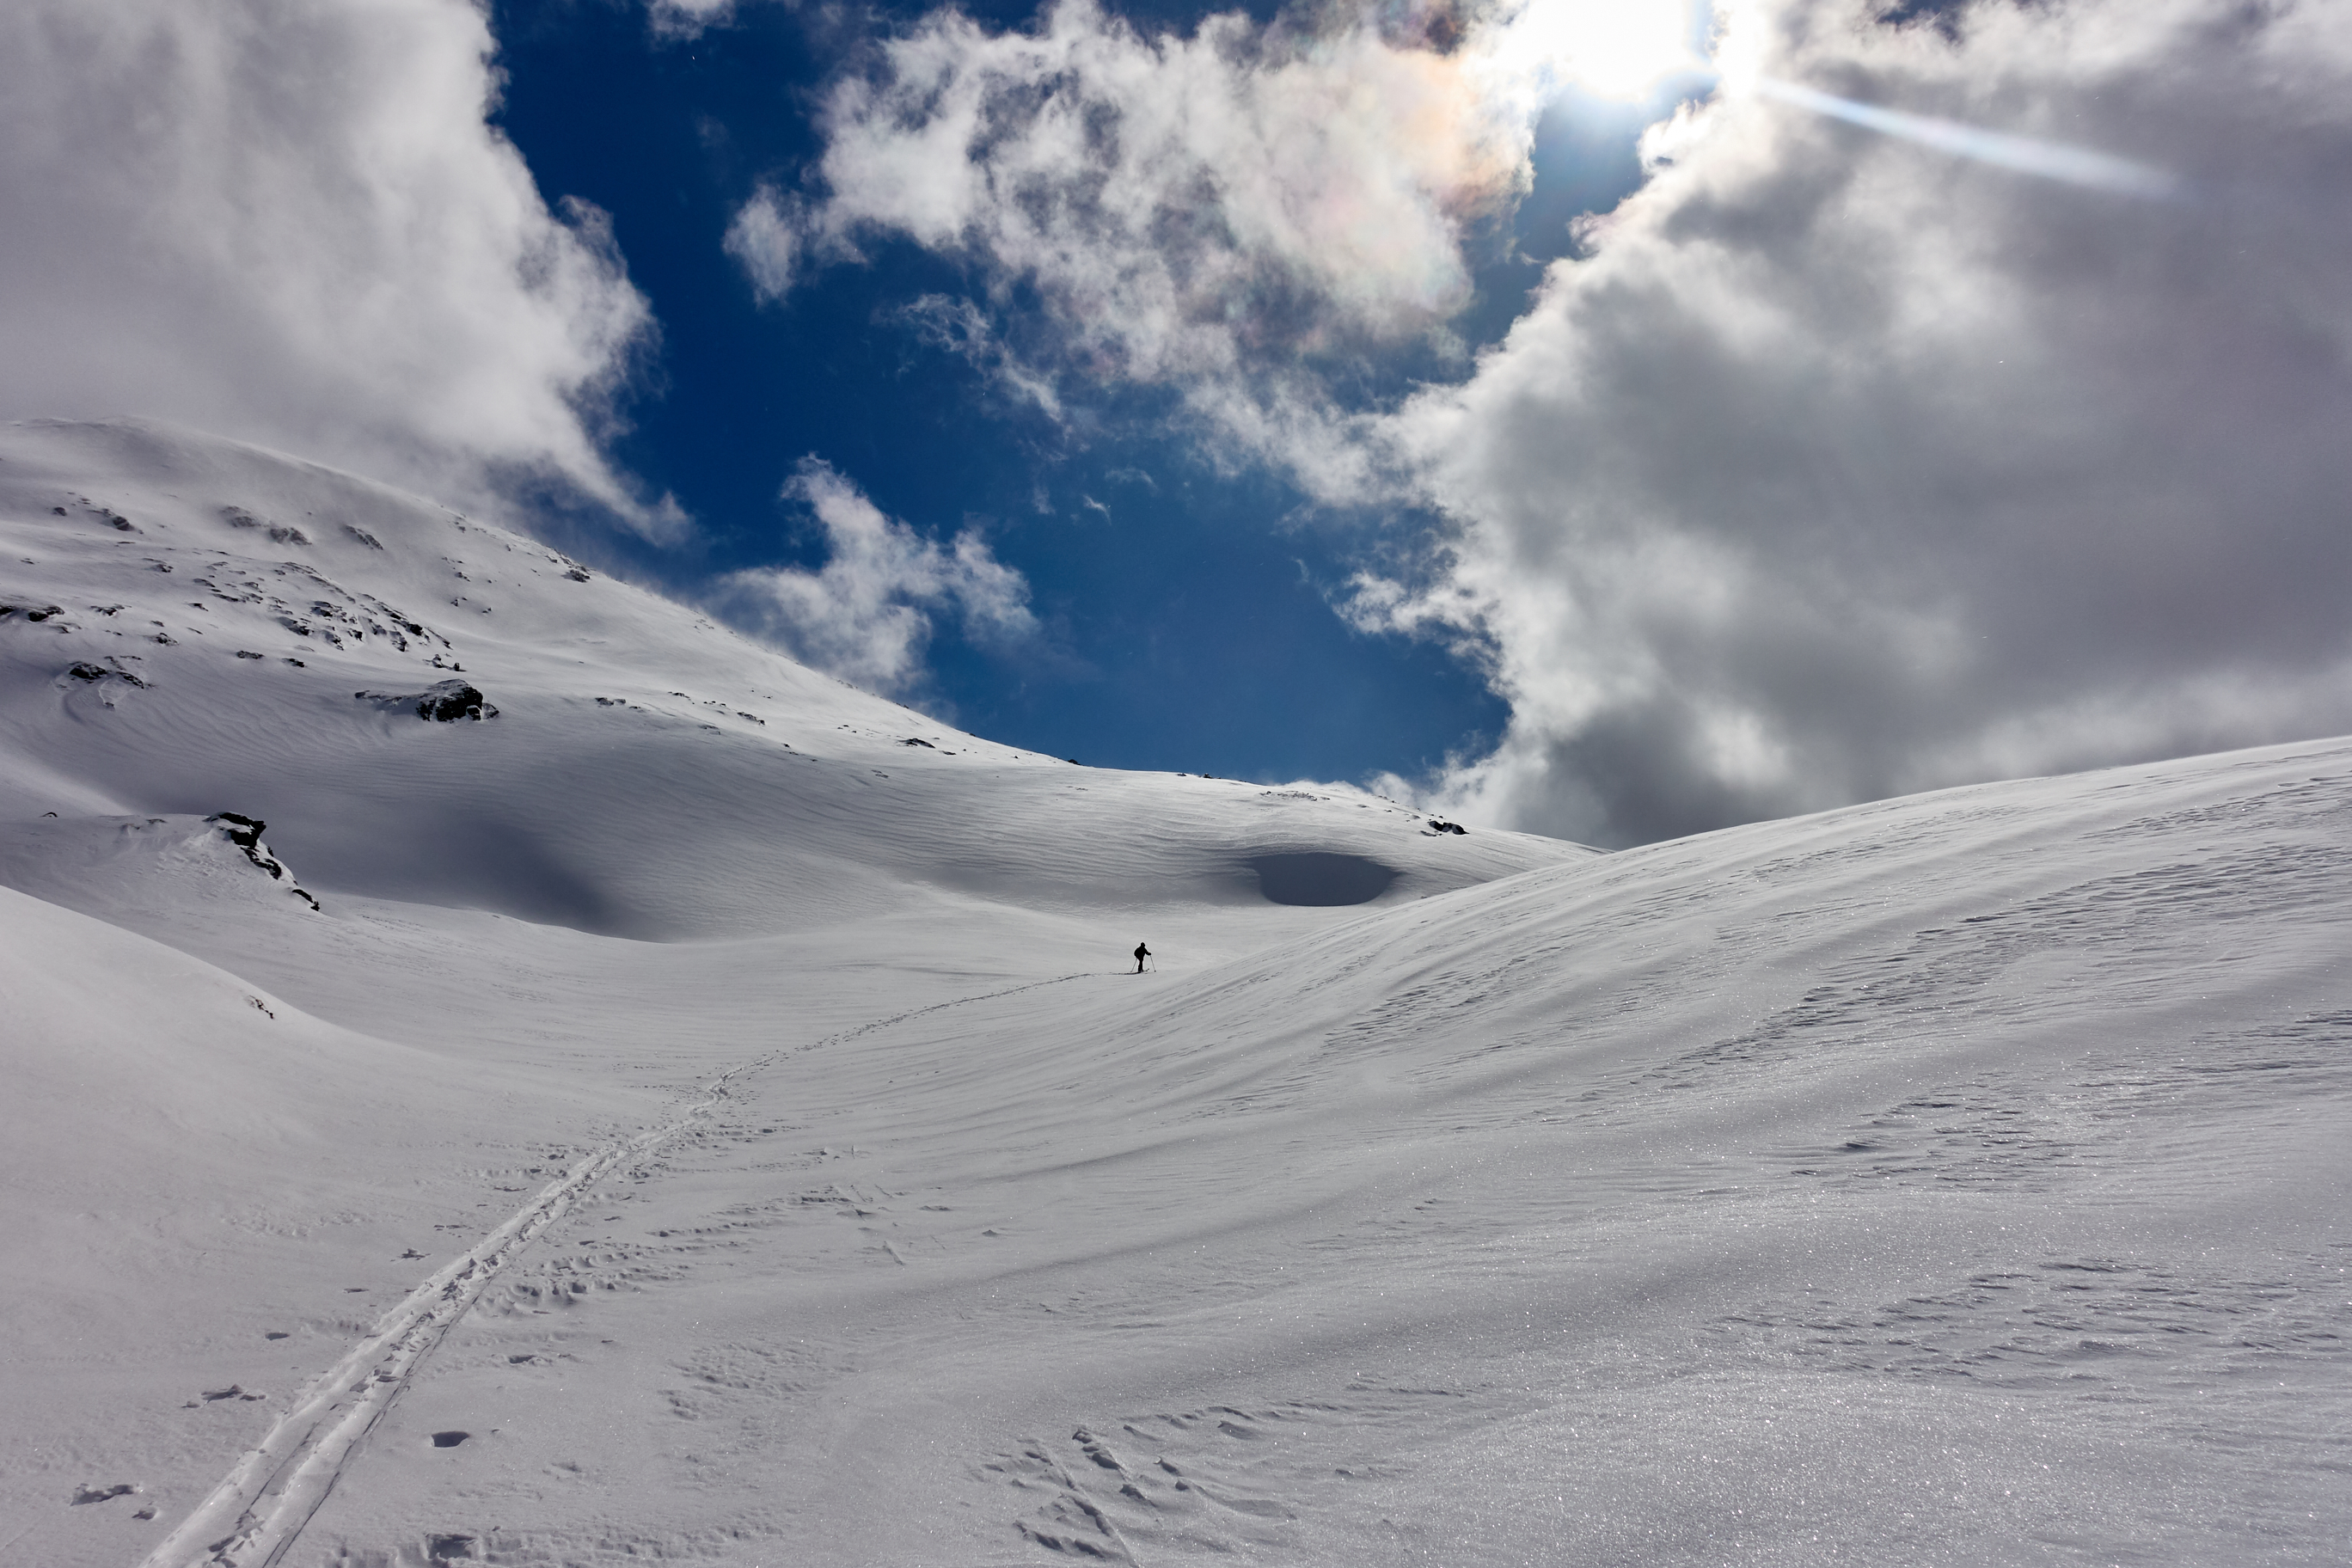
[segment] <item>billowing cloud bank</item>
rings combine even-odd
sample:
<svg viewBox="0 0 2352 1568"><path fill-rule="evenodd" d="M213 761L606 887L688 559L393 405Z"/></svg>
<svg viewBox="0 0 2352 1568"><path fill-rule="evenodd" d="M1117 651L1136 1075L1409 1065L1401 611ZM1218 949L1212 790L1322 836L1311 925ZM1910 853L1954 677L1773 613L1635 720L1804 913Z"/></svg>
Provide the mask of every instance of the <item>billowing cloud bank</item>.
<svg viewBox="0 0 2352 1568"><path fill-rule="evenodd" d="M1362 578L1345 610L1360 626L1449 638L1483 661L1514 716L1498 749L1423 784L1427 799L1478 819L1622 844L1908 790L2352 728L2352 31L2333 6L2200 0L1982 0L1903 21L1874 0L1755 0L1717 7L1727 84L1702 110L1652 133L1653 179L1552 271L1526 316L1458 382L1384 409L1349 394L1352 365L1440 334L1466 295L1466 226L1519 193L1544 89L1611 47L1657 47L1624 28L1643 6L1547 3L1286 32L1220 17L1188 38L1146 37L1080 0L1064 0L1033 34L994 34L943 11L897 39L829 101L825 157L801 190L770 190L741 214L732 245L769 294L882 237L913 240L971 265L1003 331L976 318L963 336L1049 413L1121 384L1174 388L1213 453L1281 466L1325 502L1426 507L1440 521L1416 570Z"/></svg>
<svg viewBox="0 0 2352 1568"><path fill-rule="evenodd" d="M562 480L657 531L676 520L631 498L605 465L596 439L651 319L593 208L551 213L517 152L484 122L496 92L487 18L466 0L362 0L330 5L257 0L190 5L174 0L13 0L0 17L0 409L12 416L134 412L183 420L463 498L520 472Z"/></svg>
<svg viewBox="0 0 2352 1568"><path fill-rule="evenodd" d="M1444 781L1448 805L1513 825L1621 844L1914 789L2352 729L2352 27L2329 5L2235 6L2213 0L2070 0L2030 7L1982 3L1958 14L1955 33L1878 24L1859 5L1752 6L1734 13L1731 60L1847 98L2130 154L2184 181L2179 200L2147 200L2021 175L1733 92L1656 140L1674 160L1599 230L1590 257L1555 268L1538 303L1465 384L1420 396L1388 428L1449 526L1424 581L1365 584L1360 619L1483 641L1514 714L1501 748Z"/></svg>

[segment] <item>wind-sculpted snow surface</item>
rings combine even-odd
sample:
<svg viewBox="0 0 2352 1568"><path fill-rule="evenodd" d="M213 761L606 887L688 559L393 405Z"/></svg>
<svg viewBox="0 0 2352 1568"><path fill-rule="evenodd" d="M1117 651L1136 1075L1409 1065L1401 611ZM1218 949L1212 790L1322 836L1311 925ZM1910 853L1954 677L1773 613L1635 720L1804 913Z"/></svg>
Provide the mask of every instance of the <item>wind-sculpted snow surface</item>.
<svg viewBox="0 0 2352 1568"><path fill-rule="evenodd" d="M58 614L0 620L0 919L12 1397L0 1411L0 1563L340 1564L1303 1563L2337 1564L2352 1554L2352 742L1952 791L1601 857L1475 829L1460 836L1341 794L1098 773L980 742L772 659L661 602L552 562L479 625L283 651L259 630L278 578L205 569L266 595L202 661L143 661L107 708L62 669L100 659L122 538L155 555L229 500L327 549L345 517L271 499L283 460L119 428L0 443L19 602ZM347 520L373 538L316 570L404 612L427 604L416 535L457 525L395 497ZM349 696L426 690L436 655L501 710L496 722L430 723ZM141 500L121 440L239 468L232 487L173 479L186 514ZM77 488L135 528L29 510L59 446L117 453ZM324 906L312 910L205 817L233 811ZM1127 973L1141 936L1163 967Z"/></svg>

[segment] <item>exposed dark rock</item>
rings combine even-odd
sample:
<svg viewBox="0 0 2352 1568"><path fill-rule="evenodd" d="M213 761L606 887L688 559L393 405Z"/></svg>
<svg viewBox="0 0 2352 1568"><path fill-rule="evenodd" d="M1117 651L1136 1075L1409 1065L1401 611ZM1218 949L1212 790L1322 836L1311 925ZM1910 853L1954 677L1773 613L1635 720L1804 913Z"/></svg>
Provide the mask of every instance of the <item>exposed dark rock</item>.
<svg viewBox="0 0 2352 1568"><path fill-rule="evenodd" d="M144 689L148 684L134 674L121 669L88 662L77 662L68 668L67 674L73 679L94 683L110 679L121 681L136 688Z"/></svg>
<svg viewBox="0 0 2352 1568"><path fill-rule="evenodd" d="M371 549L381 551L384 548L379 540L371 533L347 522L344 526L345 532L355 541Z"/></svg>
<svg viewBox="0 0 2352 1568"><path fill-rule="evenodd" d="M306 901L315 910L322 910L319 900L293 880L281 862L277 859L261 838L266 825L263 821L233 812L220 812L207 817L206 821L219 827L231 843L238 847L254 865L266 871L275 879L286 882L290 891Z"/></svg>
<svg viewBox="0 0 2352 1568"><path fill-rule="evenodd" d="M274 542L309 545L311 542L299 529L289 525L268 524L243 509L232 506L223 508L220 514L232 527L243 529L262 529Z"/></svg>
<svg viewBox="0 0 2352 1568"><path fill-rule="evenodd" d="M567 579L583 583L592 580L592 574L584 569L575 566L564 574Z"/></svg>
<svg viewBox="0 0 2352 1568"><path fill-rule="evenodd" d="M236 650L235 657L243 659L259 660L267 657L257 652L244 650Z"/></svg>
<svg viewBox="0 0 2352 1568"><path fill-rule="evenodd" d="M77 1488L70 1500L70 1504L76 1506L107 1501L118 1497L135 1495L140 1489L132 1483L115 1483L111 1485L83 1485Z"/></svg>
<svg viewBox="0 0 2352 1568"><path fill-rule="evenodd" d="M931 742L916 738L908 738L899 742L904 746L922 747L926 749L937 749Z"/></svg>
<svg viewBox="0 0 2352 1568"><path fill-rule="evenodd" d="M1429 829L1433 835L1447 835L1466 836L1467 829L1460 825L1432 817L1429 821Z"/></svg>
<svg viewBox="0 0 2352 1568"><path fill-rule="evenodd" d="M268 857L261 846L261 836L266 826L265 822L236 813L215 813L205 820L220 826L226 836L247 853L247 857L275 878L283 878L284 869L281 864Z"/></svg>
<svg viewBox="0 0 2352 1568"><path fill-rule="evenodd" d="M423 720L446 722L465 720L478 721L497 717L499 710L478 689L465 682L452 679L437 683L422 693L397 694L361 690L354 692L354 700L373 701L385 708L410 708Z"/></svg>
<svg viewBox="0 0 2352 1568"><path fill-rule="evenodd" d="M26 618L32 622L44 622L65 613L60 605L52 605L44 608L26 611Z"/></svg>
<svg viewBox="0 0 2352 1568"><path fill-rule="evenodd" d="M461 719L480 720L495 716L498 710L487 702L482 693L469 684L457 681L446 681L439 684L420 699L416 709L420 716L430 721L450 722Z"/></svg>

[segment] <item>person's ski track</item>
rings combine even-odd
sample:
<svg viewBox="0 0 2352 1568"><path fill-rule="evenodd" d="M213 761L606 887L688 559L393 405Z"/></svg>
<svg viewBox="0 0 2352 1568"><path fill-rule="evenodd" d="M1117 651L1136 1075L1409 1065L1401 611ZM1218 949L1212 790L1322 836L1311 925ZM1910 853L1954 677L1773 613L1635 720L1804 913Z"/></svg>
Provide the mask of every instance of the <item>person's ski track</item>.
<svg viewBox="0 0 2352 1568"><path fill-rule="evenodd" d="M142 1560L141 1568L268 1568L278 1563L329 1496L346 1465L422 1363L511 1259L604 1177L647 1154L726 1102L735 1080L790 1055L824 1048L926 1015L1087 977L1071 974L907 1010L801 1046L769 1052L710 1079L702 1100L669 1121L608 1144L582 1159L475 1247L418 1286L379 1321L376 1330L304 1388L289 1409L195 1510Z"/></svg>

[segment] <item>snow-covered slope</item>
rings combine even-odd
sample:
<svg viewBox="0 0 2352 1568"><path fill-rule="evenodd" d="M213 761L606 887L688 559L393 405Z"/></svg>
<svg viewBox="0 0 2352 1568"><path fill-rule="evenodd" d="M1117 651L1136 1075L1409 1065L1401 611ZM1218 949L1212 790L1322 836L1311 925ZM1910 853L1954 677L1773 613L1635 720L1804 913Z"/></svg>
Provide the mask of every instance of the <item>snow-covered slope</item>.
<svg viewBox="0 0 2352 1568"><path fill-rule="evenodd" d="M0 1013L7 1024L6 1402L0 1404L0 1563L958 1563L1256 1562L2336 1563L2351 1555L2352 743L2333 742L1922 796L1606 857L1502 834L1455 836L1353 797L1087 770L980 742L823 679L535 546L342 477L187 435L127 426L17 428L1 437L0 882ZM420 720L414 704L442 679L471 683L498 717ZM1138 935L1167 958L1157 974L1118 973ZM1378 895L1359 906L1276 904L1267 895Z"/></svg>
<svg viewBox="0 0 2352 1568"><path fill-rule="evenodd" d="M592 931L658 940L814 930L908 906L907 884L1070 911L1182 903L1262 905L1261 860L1304 853L1360 858L1396 874L1381 895L1397 900L1575 856L1574 848L1518 835L1439 835L1402 807L1200 778L1105 773L974 739L805 669L665 600L587 571L545 547L367 482L248 447L141 423L11 426L0 434L0 816L56 809L61 817L236 811L264 820L286 859L321 889L498 911ZM419 703L478 691L495 718L421 720Z"/></svg>

